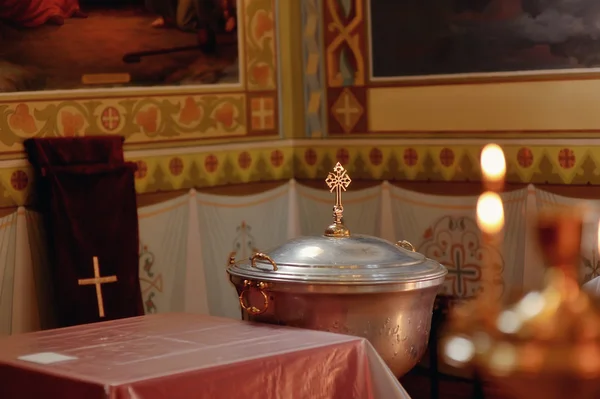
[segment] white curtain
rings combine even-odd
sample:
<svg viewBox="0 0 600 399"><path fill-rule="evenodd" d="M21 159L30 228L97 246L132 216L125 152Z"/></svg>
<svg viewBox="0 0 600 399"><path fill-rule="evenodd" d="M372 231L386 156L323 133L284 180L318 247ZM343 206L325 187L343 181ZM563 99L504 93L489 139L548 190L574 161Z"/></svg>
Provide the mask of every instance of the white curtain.
<svg viewBox="0 0 600 399"><path fill-rule="evenodd" d="M237 259L249 258L254 252L268 250L287 241L289 212L289 182L279 187L256 195L240 196L223 196L198 193L197 197L199 226L205 271L209 307L211 315L240 319L241 315L236 292L227 276L226 267L230 255L234 255Z"/></svg>
<svg viewBox="0 0 600 399"><path fill-rule="evenodd" d="M506 293L505 287L522 285L524 269L525 219L527 200L527 188L502 194L505 213L505 232L503 245L497 252L482 242L481 235L476 222L476 205L478 196L460 197L438 196L419 193L392 186L390 192L393 223L398 240L406 240L413 244L419 252L445 265L449 271L448 277L442 288L443 293L459 297L471 297L481 289L482 266L481 259L483 251L490 251L494 266L492 273L502 292Z"/></svg>
<svg viewBox="0 0 600 399"><path fill-rule="evenodd" d="M343 192L342 197L342 202L344 209L344 223L352 234L364 234L378 236L380 231L381 211L381 200L382 186L378 185L372 188ZM335 194L325 188L319 189L298 185L297 190L297 200L300 217L300 228L302 235L322 235L326 227L333 223L332 211L335 201Z"/></svg>
<svg viewBox="0 0 600 399"><path fill-rule="evenodd" d="M301 218L299 209L298 204L298 185L295 179L291 179L289 183L288 198L288 213L289 217L288 222L288 227L287 238L290 239L296 238L302 235L300 223Z"/></svg>
<svg viewBox="0 0 600 399"><path fill-rule="evenodd" d="M192 190L186 195L158 204L139 209L140 249L140 280L146 312L184 311L236 318L241 316L236 293L227 276L226 266L231 253L238 259L248 258L256 251L267 251L299 235L320 235L331 222L335 196L326 189L309 188L292 180L276 188L256 195L232 196L202 194ZM418 251L445 264L451 271L442 291L459 296L471 296L480 289L481 267L479 256L484 248L475 219L477 196L459 197L428 195L402 189L384 182L378 186L343 193L345 221L351 232L383 237L393 242L404 239L414 244ZM0 219L0 334L23 332L54 327L52 287L48 273L48 260L45 242L45 233L40 214L22 208L13 214ZM502 194L505 208L505 232L502 250L497 252L495 258L500 267L497 274L505 293L512 287L538 288L542 285L545 268L537 250L529 222L535 217L538 208L554 205L570 207L584 205L591 216L583 235L581 272L582 282L590 281L600 287L600 264L598 244L598 219L600 215L600 200L587 201L559 196L531 187Z"/></svg>
<svg viewBox="0 0 600 399"><path fill-rule="evenodd" d="M138 210L139 224L139 275L145 313L153 313L176 312L185 310L186 293L187 245L189 214L189 207L188 194L150 206L143 207Z"/></svg>
<svg viewBox="0 0 600 399"><path fill-rule="evenodd" d="M384 181L381 186L382 188L380 205L381 207L381 221L380 226L379 237L387 240L391 242L395 242L400 241L396 238L396 234L394 226L394 221L392 216L391 185L388 181Z"/></svg>
<svg viewBox="0 0 600 399"><path fill-rule="evenodd" d="M47 329L56 327L56 319L53 307L53 294L52 281L50 273L49 256L46 240L46 231L41 214L33 210L25 209L25 215L28 241L31 258L31 263L33 271L33 277L35 289L37 306L39 314L39 324L41 329Z"/></svg>
<svg viewBox="0 0 600 399"><path fill-rule="evenodd" d="M0 335L9 335L12 331L13 303L15 264L17 227L17 212L0 218Z"/></svg>
<svg viewBox="0 0 600 399"><path fill-rule="evenodd" d="M12 334L16 334L40 330L40 316L38 308L38 294L35 286L33 259L27 225L26 211L24 207L19 207L17 211L15 248L15 263L14 282L12 324Z"/></svg>
<svg viewBox="0 0 600 399"><path fill-rule="evenodd" d="M185 283L185 290L186 294L185 303L185 312L201 314L209 314L205 272L203 250L198 217L197 200L197 193L195 189L191 189L188 196L189 216L187 238L187 262Z"/></svg>

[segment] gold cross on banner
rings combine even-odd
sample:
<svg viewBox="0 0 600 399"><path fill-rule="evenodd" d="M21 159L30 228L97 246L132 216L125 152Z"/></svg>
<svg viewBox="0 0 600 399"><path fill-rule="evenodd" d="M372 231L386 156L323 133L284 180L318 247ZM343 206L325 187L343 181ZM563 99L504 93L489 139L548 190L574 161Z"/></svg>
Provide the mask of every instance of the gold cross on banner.
<svg viewBox="0 0 600 399"><path fill-rule="evenodd" d="M350 178L346 173L346 171L340 163L338 162L334 168L334 172L330 172L326 179L326 183L330 189L330 192L336 191L336 202L335 206L341 209L342 205L342 191L346 191L346 187L347 188L351 182Z"/></svg>
<svg viewBox="0 0 600 399"><path fill-rule="evenodd" d="M117 275L101 277L98 258L94 256L93 261L94 277L86 279L79 279L78 284L82 286L85 285L95 285L97 297L98 306L99 314L100 318L106 317L105 316L101 284L117 282Z"/></svg>

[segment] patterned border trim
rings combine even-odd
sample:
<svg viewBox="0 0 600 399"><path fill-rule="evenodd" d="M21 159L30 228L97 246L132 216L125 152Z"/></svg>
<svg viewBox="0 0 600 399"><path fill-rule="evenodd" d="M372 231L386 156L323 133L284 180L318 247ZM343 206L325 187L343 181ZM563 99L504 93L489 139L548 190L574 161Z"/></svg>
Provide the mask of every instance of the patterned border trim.
<svg viewBox="0 0 600 399"><path fill-rule="evenodd" d="M154 91L166 94L146 95L132 88L122 92L117 89L97 91L97 95L88 91L76 91L50 94L43 92L25 96L21 93L0 95L0 157L19 157L22 150L21 142L28 137L46 137L112 134L125 136L129 145L144 146L167 142L189 145L208 139L226 139L251 135L276 136L278 132L278 118L274 113L278 112L277 61L275 0L240 0L240 18L243 22L243 37L240 41L240 78L243 82L239 86L211 85L194 88L188 87L158 88ZM257 92L261 98L257 101Z"/></svg>
<svg viewBox="0 0 600 399"><path fill-rule="evenodd" d="M457 181L476 181L480 180L479 157L483 145L471 145L455 144L443 146L421 145L398 145L381 141L366 145L342 145L327 142L303 143L295 146L290 142L275 141L256 148L239 146L229 149L201 148L197 153L187 154L126 157L139 164L136 176L136 189L138 193L145 193L265 181L283 180L292 178L305 179L324 179L336 162L343 163L354 180ZM600 166L600 146L586 146L504 145L507 162L507 180L514 183L587 184L600 184L600 175L595 172ZM32 175L32 171L29 166L14 166L0 167L0 208L28 204Z"/></svg>
<svg viewBox="0 0 600 399"><path fill-rule="evenodd" d="M191 154L137 158L130 158L139 165L136 174L136 192L141 193L150 193L160 191L165 191L226 185L262 181L274 181L293 178L293 148L263 148L234 151L223 150Z"/></svg>
<svg viewBox="0 0 600 399"><path fill-rule="evenodd" d="M304 98L306 113L306 136L315 138L324 136L324 129L326 125L325 93L324 80L325 80L323 63L324 59L323 44L323 29L322 14L323 0L305 0L301 2L302 12L303 40L304 82Z"/></svg>
<svg viewBox="0 0 600 399"><path fill-rule="evenodd" d="M138 169L135 175L136 189L138 194L217 186L263 181L271 181L284 180L293 178L293 147L282 148L273 142L271 146L235 150L208 148L192 154L160 155L143 157L126 155L127 160L137 163ZM28 165L0 168L0 207L9 207L30 204L30 189L33 185L33 171Z"/></svg>
<svg viewBox="0 0 600 399"><path fill-rule="evenodd" d="M349 172L354 179L377 180L444 181L479 181L481 176L479 157L483 145L386 145L384 141L372 145L352 146L318 146L302 145L294 148L294 174L296 178L307 179L323 179L336 162L340 162ZM503 145L507 162L507 181L514 183L587 184L600 184L600 176L595 172L600 166L600 147L592 147L583 145L571 146L525 145Z"/></svg>

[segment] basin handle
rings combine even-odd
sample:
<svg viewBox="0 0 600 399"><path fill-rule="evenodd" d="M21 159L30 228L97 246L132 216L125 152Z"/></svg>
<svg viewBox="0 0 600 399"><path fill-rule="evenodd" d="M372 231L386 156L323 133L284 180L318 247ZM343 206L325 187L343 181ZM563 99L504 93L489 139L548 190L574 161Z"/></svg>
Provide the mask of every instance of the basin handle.
<svg viewBox="0 0 600 399"><path fill-rule="evenodd" d="M405 240L401 240L396 243L396 246L403 248L410 251L414 252L416 251L414 245L413 245L409 242Z"/></svg>
<svg viewBox="0 0 600 399"><path fill-rule="evenodd" d="M248 314L253 315L259 315L267 311L269 307L269 299L268 295L263 291L267 288L267 284L262 282L257 283L255 287L253 287L254 284L248 280L244 280L244 288L239 296L239 301L240 305ZM246 296L252 288L258 289L263 298L263 307L260 309L254 306L251 306L247 300L246 302Z"/></svg>
<svg viewBox="0 0 600 399"><path fill-rule="evenodd" d="M229 255L228 263L227 266L230 267L236 264L236 256L237 252L236 251L232 251Z"/></svg>
<svg viewBox="0 0 600 399"><path fill-rule="evenodd" d="M274 260L272 258L265 254L260 252L256 252L251 258L251 265L252 267L257 268L256 261L259 260L263 260L267 261L272 265L273 269L273 271L277 271L278 267Z"/></svg>

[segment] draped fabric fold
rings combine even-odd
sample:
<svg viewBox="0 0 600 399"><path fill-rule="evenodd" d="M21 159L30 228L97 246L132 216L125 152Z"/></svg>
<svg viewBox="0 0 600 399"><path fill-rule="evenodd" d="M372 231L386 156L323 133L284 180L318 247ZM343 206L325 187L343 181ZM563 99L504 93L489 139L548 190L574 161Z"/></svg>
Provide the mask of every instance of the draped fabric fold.
<svg viewBox="0 0 600 399"><path fill-rule="evenodd" d="M32 252L28 233L26 211L24 207L19 207L17 211L16 228L15 251L14 295L13 297L12 332L14 334L36 331L40 329L40 316L38 308L38 297L34 280L34 274Z"/></svg>
<svg viewBox="0 0 600 399"><path fill-rule="evenodd" d="M12 326L13 314L14 288L15 262L16 249L17 223L17 214L16 212L0 219L0 335L8 335L12 333L13 325Z"/></svg>
<svg viewBox="0 0 600 399"><path fill-rule="evenodd" d="M399 241L394 230L393 218L389 217L392 215L391 185L388 181L384 181L381 186L382 190L381 195L381 218L379 236L380 237L387 240L391 242L395 242Z"/></svg>
<svg viewBox="0 0 600 399"><path fill-rule="evenodd" d="M519 287L523 284L525 240L527 230L524 216L527 211L527 188L502 194L505 215L504 238L503 246L499 248L489 247L482 239L476 220L476 207L478 196L458 197L429 195L415 192L392 186L391 191L393 221L398 239L409 241L415 246L416 250L446 266L449 272L441 292L457 297L472 297L480 291L484 267L488 267L493 279L504 295L512 287ZM484 252L489 253L490 265L483 265L481 259Z"/></svg>
<svg viewBox="0 0 600 399"><path fill-rule="evenodd" d="M299 212L297 199L298 195L298 185L295 179L291 179L289 183L289 188L288 217L288 231L287 235L288 239L293 239L301 235L301 231L300 222L301 217Z"/></svg>
<svg viewBox="0 0 600 399"><path fill-rule="evenodd" d="M185 300L185 312L208 315L209 311L208 304L207 287L205 275L204 253L202 240L200 230L197 205L197 191L191 188L188 194L188 206L189 212L187 243L187 250L185 288L186 295Z"/></svg>
<svg viewBox="0 0 600 399"><path fill-rule="evenodd" d="M237 294L226 273L226 267L230 255L239 260L248 258L256 252L264 252L284 243L287 239L289 216L288 197L289 183L259 194L243 196L223 196L197 193L197 208L204 263L206 274L206 283L210 313L214 316L222 316L239 319L241 315Z"/></svg>
<svg viewBox="0 0 600 399"><path fill-rule="evenodd" d="M52 282L50 262L50 254L46 237L46 229L44 225L42 213L29 209L25 209L25 220L31 260L34 290L36 297L36 302L39 315L39 324L41 329L47 329L56 328L58 324L55 309L53 305L54 297L54 288Z"/></svg>
<svg viewBox="0 0 600 399"><path fill-rule="evenodd" d="M24 142L28 157L36 173L37 204L42 212L47 233L46 238L50 252L50 265L54 294L54 305L59 326L67 326L140 315L143 314L138 269L138 222L134 178L135 164L123 162L122 137L84 137L84 138L30 139Z"/></svg>
<svg viewBox="0 0 600 399"><path fill-rule="evenodd" d="M151 313L180 312L185 311L186 293L187 243L189 216L189 207L188 194L150 206L139 208L140 254L139 270L142 295L146 314Z"/></svg>

